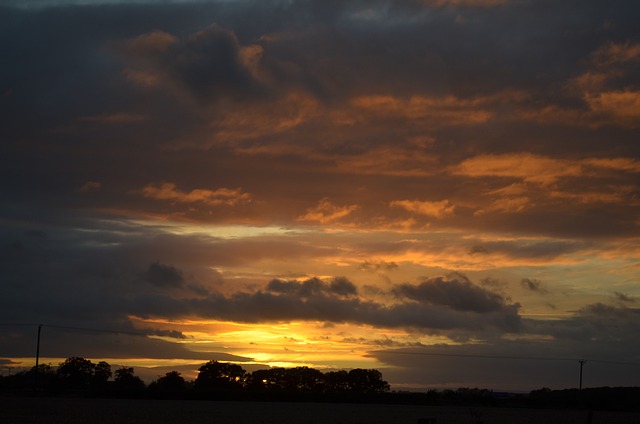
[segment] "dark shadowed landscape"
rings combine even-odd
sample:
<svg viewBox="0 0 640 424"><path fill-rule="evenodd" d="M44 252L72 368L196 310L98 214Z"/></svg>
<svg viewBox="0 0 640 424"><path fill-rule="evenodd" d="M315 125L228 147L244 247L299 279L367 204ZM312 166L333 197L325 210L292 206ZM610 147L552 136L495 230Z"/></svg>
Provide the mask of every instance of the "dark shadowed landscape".
<svg viewBox="0 0 640 424"><path fill-rule="evenodd" d="M100 424L123 423L157 424L170 423L224 423L247 424L251 423L288 424L324 424L328 423L343 424L414 424L423 419L436 419L435 424L506 424L510 423L581 424L589 422L589 412L584 410L568 410L434 406L363 404L205 401L154 400L21 398L0 398L0 423L62 423L66 424L87 423ZM592 413L591 424L630 424L640 422L640 412L627 412L597 411Z"/></svg>

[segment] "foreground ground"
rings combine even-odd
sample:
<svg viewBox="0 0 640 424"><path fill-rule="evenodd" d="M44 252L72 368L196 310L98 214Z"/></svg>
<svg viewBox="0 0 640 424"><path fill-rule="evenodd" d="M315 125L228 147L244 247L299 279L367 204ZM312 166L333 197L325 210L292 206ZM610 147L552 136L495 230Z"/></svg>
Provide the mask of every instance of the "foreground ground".
<svg viewBox="0 0 640 424"><path fill-rule="evenodd" d="M198 424L202 423L267 424L417 424L419 419L435 419L435 424L527 424L531 423L556 424L625 424L640 423L640 413L594 411L590 421L588 411L499 408L482 408L400 405L354 404L242 402L93 399L45 398L14 398L0 397L0 424L27 423L31 424L46 423L73 424L77 423L104 424L119 423L148 424L181 423Z"/></svg>

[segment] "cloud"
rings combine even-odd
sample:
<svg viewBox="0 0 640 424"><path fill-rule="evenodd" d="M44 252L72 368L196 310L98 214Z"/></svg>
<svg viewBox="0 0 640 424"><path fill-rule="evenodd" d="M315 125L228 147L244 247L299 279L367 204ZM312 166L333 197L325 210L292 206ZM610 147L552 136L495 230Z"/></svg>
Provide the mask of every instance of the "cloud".
<svg viewBox="0 0 640 424"><path fill-rule="evenodd" d="M622 126L632 127L637 127L640 116L640 91L624 90L626 91L610 91L586 95L585 100L589 108L594 114L608 116L612 120Z"/></svg>
<svg viewBox="0 0 640 424"><path fill-rule="evenodd" d="M414 96L407 100L391 96L375 95L355 97L351 102L352 106L372 114L376 117L400 117L411 120L428 120L434 125L444 126L457 125L472 125L485 123L493 118L493 113L485 108L496 101L496 97L484 98L461 99L451 96L440 98L434 97Z"/></svg>
<svg viewBox="0 0 640 424"><path fill-rule="evenodd" d="M583 175L583 171L579 164L552 158L526 153L514 153L499 155L481 155L466 159L452 169L453 174L474 177L485 177L516 178L528 182L538 183L544 185L553 183L564 177L575 177Z"/></svg>
<svg viewBox="0 0 640 424"><path fill-rule="evenodd" d="M609 68L613 65L624 64L631 62L640 62L640 43L632 43L628 41L624 43L618 43L612 42L601 47L591 54L591 60L595 66L603 68Z"/></svg>
<svg viewBox="0 0 640 424"><path fill-rule="evenodd" d="M256 77L259 73L257 69L262 49L259 45L242 46L234 32L223 28L216 23L183 39L163 31L156 31L145 34L114 44L113 49L126 58L128 65L124 72L133 82L146 87L156 87L161 83L167 87L186 91L191 96L204 102L213 102L227 98L239 100L249 97L260 96L264 93L264 86Z"/></svg>
<svg viewBox="0 0 640 424"><path fill-rule="evenodd" d="M266 287L266 291L278 294L285 294L303 298L307 298L313 296L322 296L326 295L346 297L357 295L357 289L349 280L343 277L337 277L328 282L316 278L312 278L302 282L294 281L285 281L277 279L271 280Z"/></svg>
<svg viewBox="0 0 640 424"><path fill-rule="evenodd" d="M236 189L220 188L215 190L201 189L195 189L189 192L184 192L177 189L175 183L163 183L158 186L151 184L144 187L142 191L144 196L152 199L176 201L182 203L203 203L212 206L226 205L227 206L234 206L251 202L251 195L242 191L241 189Z"/></svg>
<svg viewBox="0 0 640 424"><path fill-rule="evenodd" d="M523 196L518 197L495 199L489 206L479 209L474 212L474 215L479 216L496 212L501 213L510 214L519 213L533 206L534 206L530 198Z"/></svg>
<svg viewBox="0 0 640 424"><path fill-rule="evenodd" d="M366 260L359 265L358 269L365 271L373 272L382 271L380 270L386 271L398 270L399 266L396 262L389 262L382 260Z"/></svg>
<svg viewBox="0 0 640 424"><path fill-rule="evenodd" d="M325 224L338 221L346 217L359 209L359 206L354 204L353 205L341 206L334 205L328 198L322 198L315 207L307 209L306 213L297 218L298 221L303 221L316 222L321 224Z"/></svg>
<svg viewBox="0 0 640 424"><path fill-rule="evenodd" d="M555 158L523 152L509 154L493 155L479 155L464 160L450 170L455 175L461 175L471 177L490 177L519 179L525 182L543 185L549 185L566 178L583 177L597 177L605 171L632 172L640 172L640 164L637 160L630 158L589 158L573 160ZM502 192L493 192L498 194ZM511 186L515 188L519 186Z"/></svg>
<svg viewBox="0 0 640 424"><path fill-rule="evenodd" d="M173 288L181 287L184 283L184 279L181 271L173 266L161 264L156 262L151 264L147 270L144 278L148 282L158 287L175 287Z"/></svg>
<svg viewBox="0 0 640 424"><path fill-rule="evenodd" d="M567 89L582 98L588 110L583 119L590 120L593 125L602 125L611 124L624 127L635 128L640 116L640 88L635 77L635 69L640 61L640 43L626 43L606 43L590 55L590 69L571 79L567 83Z"/></svg>
<svg viewBox="0 0 640 424"><path fill-rule="evenodd" d="M87 193L92 191L99 190L102 186L103 185L99 182L95 181L87 181L79 188L79 192L83 193Z"/></svg>
<svg viewBox="0 0 640 424"><path fill-rule="evenodd" d="M431 217L440 219L454 214L455 206L450 203L449 200L435 201L432 202L428 201L395 200L390 203L390 206L395 207L401 207L411 212L412 212Z"/></svg>
<svg viewBox="0 0 640 424"><path fill-rule="evenodd" d="M615 299L621 302L630 303L635 303L636 301L636 297L627 295L623 293L619 292L614 292Z"/></svg>
<svg viewBox="0 0 640 424"><path fill-rule="evenodd" d="M422 303L445 306L457 311L484 313L499 311L508 306L502 296L474 284L464 275L455 273L444 277L436 277L427 279L417 285L403 284L395 286L393 291L397 296Z"/></svg>
<svg viewBox="0 0 640 424"><path fill-rule="evenodd" d="M264 290L250 291L237 291L227 295L212 292L207 297L174 299L162 294L141 293L126 302L131 315L146 319L161 317L175 319L187 317L249 323L267 323L293 321L317 321L329 323L347 323L372 326L378 328L403 328L425 333L436 333L442 330L451 330L474 333L488 331L518 331L520 321L518 304L509 304L499 295L472 284L464 277L460 275L449 279L435 278L417 285L406 284L395 286L393 294L384 304L358 297L358 289L349 280L338 277L328 282L315 278L300 282L275 279L269 282ZM441 287L433 287L434 281L440 281Z"/></svg>
<svg viewBox="0 0 640 424"><path fill-rule="evenodd" d="M549 292L543 287L543 286L541 281L533 279L532 279L525 278L520 281L521 288L522 287L530 291L535 292L541 294L545 294Z"/></svg>

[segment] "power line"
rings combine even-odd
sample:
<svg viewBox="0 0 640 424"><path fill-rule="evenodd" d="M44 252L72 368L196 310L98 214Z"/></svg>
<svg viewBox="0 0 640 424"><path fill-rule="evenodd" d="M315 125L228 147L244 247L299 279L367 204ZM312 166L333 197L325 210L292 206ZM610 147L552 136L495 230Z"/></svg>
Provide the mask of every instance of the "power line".
<svg viewBox="0 0 640 424"><path fill-rule="evenodd" d="M0 326L15 326L38 327L60 329L67 330L100 333L119 334L135 336L141 336L146 337L154 334L138 332L119 330L97 329L99 328L82 327L68 326L48 324L20 323L0 323Z"/></svg>

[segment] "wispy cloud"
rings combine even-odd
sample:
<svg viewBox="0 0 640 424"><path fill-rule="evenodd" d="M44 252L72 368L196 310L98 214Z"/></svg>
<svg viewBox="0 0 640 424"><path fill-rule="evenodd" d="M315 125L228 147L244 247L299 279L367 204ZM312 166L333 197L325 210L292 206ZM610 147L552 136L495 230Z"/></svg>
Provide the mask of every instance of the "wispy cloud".
<svg viewBox="0 0 640 424"><path fill-rule="evenodd" d="M150 184L143 188L142 192L145 197L160 200L173 201L183 203L202 203L213 206L223 205L232 206L251 202L251 195L239 189L220 188L215 190L201 189L196 189L186 192L177 189L176 185L172 183L163 183L158 185Z"/></svg>

